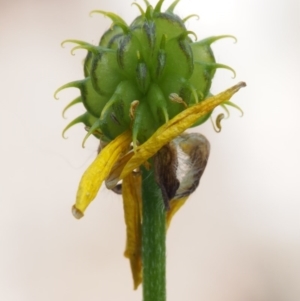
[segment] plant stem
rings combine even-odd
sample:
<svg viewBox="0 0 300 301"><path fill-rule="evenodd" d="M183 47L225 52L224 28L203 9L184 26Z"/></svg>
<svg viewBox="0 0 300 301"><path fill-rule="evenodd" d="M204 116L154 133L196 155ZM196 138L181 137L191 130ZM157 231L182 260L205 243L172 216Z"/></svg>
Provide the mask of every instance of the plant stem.
<svg viewBox="0 0 300 301"><path fill-rule="evenodd" d="M153 169L148 171L144 168L142 168L142 179L143 177L142 186L142 209L143 213L142 220L142 251L143 273L143 301L166 301L166 216L161 191L155 180Z"/></svg>

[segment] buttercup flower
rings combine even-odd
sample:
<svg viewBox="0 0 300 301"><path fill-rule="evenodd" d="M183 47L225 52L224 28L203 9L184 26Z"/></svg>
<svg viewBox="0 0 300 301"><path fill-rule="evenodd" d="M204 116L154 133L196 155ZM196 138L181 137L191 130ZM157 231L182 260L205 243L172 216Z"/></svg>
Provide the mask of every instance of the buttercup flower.
<svg viewBox="0 0 300 301"><path fill-rule="evenodd" d="M215 107L222 104L241 88L246 85L242 82L223 92L207 99L198 104L186 109L161 127L145 142L135 149L131 149L132 137L132 131L126 131L118 136L100 151L100 153L83 175L79 185L75 204L72 209L73 215L77 218L81 218L87 207L96 196L103 182L107 180L107 186L112 190L120 180L123 180L122 187L122 191L124 204L125 220L127 227L127 240L125 254L130 260L134 281L135 289L141 281L141 259L140 255L141 239L141 176L138 171L139 167L144 164L147 164L147 160L153 157L159 159L158 155L163 148L171 142L175 143L179 139L179 144L183 151L186 151L189 159L192 161L191 149L198 151L196 159L201 161L197 166L193 160L189 171L193 174L200 171L200 174L196 175L196 179L192 180L191 187L196 181L197 185L206 165L209 153L209 145L206 139L201 135L194 137L190 134L185 137L181 134L192 125L200 118L211 112ZM167 217L167 224L169 225L172 217L185 202L187 198L193 191L190 187L182 188L178 185L170 197L166 192L165 203L168 210ZM176 158L167 163L163 171L156 174L158 178L163 174L176 179ZM162 181L159 185L163 191L169 190L169 187L174 187L174 183L166 183L169 181ZM172 151L167 150L161 159L156 170L162 165ZM207 149L202 151L203 146ZM190 176L187 171L186 177ZM182 186L185 184L182 180Z"/></svg>
<svg viewBox="0 0 300 301"><path fill-rule="evenodd" d="M191 15L181 20L173 11L179 0L174 1L165 12L160 12L164 1L160 0L154 8L146 1L145 11L135 2L141 14L129 25L120 17L111 12L93 11L109 17L113 22L110 28L101 38L98 46L75 40L64 41L78 44L72 51L81 47L88 51L84 64L84 79L67 84L58 89L56 93L64 88L77 87L82 94L69 104L64 111L77 103L82 103L87 112L70 123L63 133L73 125L79 123L84 123L88 132L83 143L91 134L100 140L99 154L83 175L79 185L75 204L72 209L73 215L78 219L82 217L90 203L94 200L104 181L107 188L122 194L127 232L125 255L130 261L135 289L142 282L142 271L141 247L142 239L142 181L141 168L154 172L156 183L160 188L166 213L166 224L168 228L173 216L196 188L203 173L208 159L210 146L208 141L203 135L183 133L189 128L201 124L210 118L212 112L218 105L226 109L225 105L235 106L229 99L246 83L242 82L215 96L210 93L211 82L217 68L225 68L234 71L229 67L216 62L210 46L215 41L226 36L214 37L195 42L189 37L193 32L187 30L184 23ZM217 131L221 129L220 123L225 114L219 114L216 120Z"/></svg>

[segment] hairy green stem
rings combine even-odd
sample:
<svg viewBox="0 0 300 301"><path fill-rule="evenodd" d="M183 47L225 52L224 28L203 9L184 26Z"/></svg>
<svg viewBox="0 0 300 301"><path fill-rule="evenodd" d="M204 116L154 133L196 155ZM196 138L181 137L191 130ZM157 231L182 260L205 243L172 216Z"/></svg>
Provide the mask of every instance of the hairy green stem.
<svg viewBox="0 0 300 301"><path fill-rule="evenodd" d="M143 178L142 185L142 196L143 202L142 206L143 210L142 225L142 251L143 273L143 301L166 301L166 214L162 197L161 191L156 182L155 179L153 170L147 171L144 167L142 173Z"/></svg>

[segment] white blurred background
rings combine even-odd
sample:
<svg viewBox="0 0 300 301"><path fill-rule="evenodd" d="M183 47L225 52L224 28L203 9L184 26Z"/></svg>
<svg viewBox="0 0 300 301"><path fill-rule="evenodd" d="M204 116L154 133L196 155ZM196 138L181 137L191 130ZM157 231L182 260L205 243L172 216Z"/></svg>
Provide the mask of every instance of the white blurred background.
<svg viewBox="0 0 300 301"><path fill-rule="evenodd" d="M207 1L181 0L176 11L182 18L192 13L200 14L200 20L190 19L187 26L196 32L200 39L213 35L232 34L239 38L236 45L229 38L215 43L213 47L218 62L230 65L238 72L234 80L227 70L218 70L212 89L215 94L242 80L247 82L248 87L243 89L232 99L246 112L243 118L232 108L230 119L224 120L222 132L216 135L210 123L195 129L205 134L211 142L212 150L208 166L197 191L175 218L168 234L168 270L168 300L239 301L300 301L300 147L299 138L300 35L300 5L298 0L213 0ZM122 203L119 197L103 188L81 221L75 220L70 213L79 181L83 172L96 155L97 141L90 137L84 150L80 146L85 132L79 124L67 133L69 140L62 139L61 132L64 126L83 111L79 104L67 112L67 121L60 116L65 105L79 94L75 88L61 92L58 101L53 98L53 91L64 83L82 78L82 59L86 52L78 51L74 57L69 52L71 45L60 48L60 42L67 38L81 39L91 43L97 43L101 34L110 26L110 20L99 15L87 16L93 8L116 12L129 22L139 13L129 0L82 0L74 1L0 0L0 213L0 301L55 301L142 300L141 291L133 292L129 263L123 256L125 237ZM167 0L165 8L171 3Z"/></svg>

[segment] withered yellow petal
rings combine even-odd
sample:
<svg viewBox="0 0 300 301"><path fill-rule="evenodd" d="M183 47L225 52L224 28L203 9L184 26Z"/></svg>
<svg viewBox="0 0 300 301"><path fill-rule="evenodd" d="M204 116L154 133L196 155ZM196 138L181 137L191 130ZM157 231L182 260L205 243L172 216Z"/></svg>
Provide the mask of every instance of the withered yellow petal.
<svg viewBox="0 0 300 301"><path fill-rule="evenodd" d="M119 158L119 159L113 167L110 173L105 181L105 184L108 189L113 189L118 183L120 179L120 175L124 167L132 156L134 155L133 151L130 151L130 152Z"/></svg>
<svg viewBox="0 0 300 301"><path fill-rule="evenodd" d="M170 208L167 212L166 217L166 221L167 229L169 228L171 221L175 214L185 203L189 196L184 197L179 199L174 199L170 201Z"/></svg>
<svg viewBox="0 0 300 301"><path fill-rule="evenodd" d="M129 258L130 262L131 268L134 284L134 289L136 289L142 281L142 270L141 247L141 207L142 203L141 188L141 175L137 173L135 174L131 173L123 179L122 188L124 211L126 227L126 248L124 254L125 257Z"/></svg>
<svg viewBox="0 0 300 301"><path fill-rule="evenodd" d="M102 183L110 173L111 169L119 158L128 148L131 141L131 132L127 131L120 135L107 145L99 154L82 176L77 193L76 202L72 209L72 212L75 218L79 218L82 217L85 210L90 203L96 196L100 188Z"/></svg>
<svg viewBox="0 0 300 301"><path fill-rule="evenodd" d="M155 154L161 147L182 133L196 122L200 118L206 114L210 112L217 106L228 100L241 88L246 86L245 82L241 82L236 85L222 92L217 95L210 97L203 101L193 106L188 108L177 115L162 126L144 143L136 148L136 151L134 155L128 162L124 168L120 177L123 178L129 173Z"/></svg>

